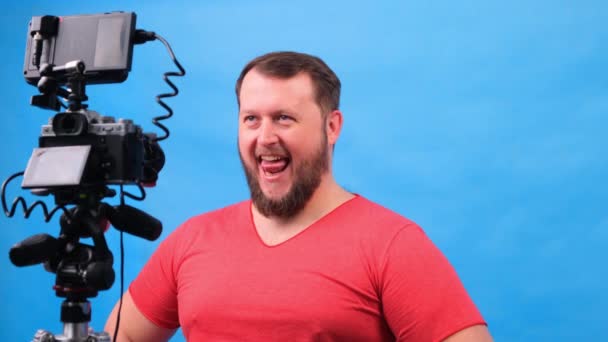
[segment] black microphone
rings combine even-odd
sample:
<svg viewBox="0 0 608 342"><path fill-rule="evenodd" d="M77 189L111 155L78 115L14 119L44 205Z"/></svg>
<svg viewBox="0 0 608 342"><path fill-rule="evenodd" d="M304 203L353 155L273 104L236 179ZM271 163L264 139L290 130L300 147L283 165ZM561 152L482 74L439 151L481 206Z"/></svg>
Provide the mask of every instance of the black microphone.
<svg viewBox="0 0 608 342"><path fill-rule="evenodd" d="M162 224L159 220L140 210L128 205L121 205L112 207L108 206L108 217L113 226L118 230L152 241L156 240L160 235L162 231Z"/></svg>
<svg viewBox="0 0 608 342"><path fill-rule="evenodd" d="M45 262L56 254L59 248L59 244L57 239L47 234L37 234L26 239L16 244L10 249L9 258L14 265L20 267L33 265Z"/></svg>

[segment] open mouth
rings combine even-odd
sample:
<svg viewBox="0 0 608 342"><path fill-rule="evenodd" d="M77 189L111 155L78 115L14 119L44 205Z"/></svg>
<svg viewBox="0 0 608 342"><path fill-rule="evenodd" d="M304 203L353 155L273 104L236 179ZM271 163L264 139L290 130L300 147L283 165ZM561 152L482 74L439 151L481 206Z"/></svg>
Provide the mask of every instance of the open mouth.
<svg viewBox="0 0 608 342"><path fill-rule="evenodd" d="M273 155L263 155L258 157L258 163L265 176L271 176L276 175L282 172L287 168L290 163L290 158L285 156Z"/></svg>

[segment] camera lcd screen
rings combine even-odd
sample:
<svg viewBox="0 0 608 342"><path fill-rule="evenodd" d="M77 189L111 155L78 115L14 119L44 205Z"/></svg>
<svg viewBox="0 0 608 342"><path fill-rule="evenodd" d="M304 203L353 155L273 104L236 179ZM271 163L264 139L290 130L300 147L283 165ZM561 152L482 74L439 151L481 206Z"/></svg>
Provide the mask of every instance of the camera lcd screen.
<svg viewBox="0 0 608 342"><path fill-rule="evenodd" d="M80 184L91 148L88 144L81 146L69 146L57 147L35 148L31 156L24 174L22 188L47 188L63 186L76 186Z"/></svg>

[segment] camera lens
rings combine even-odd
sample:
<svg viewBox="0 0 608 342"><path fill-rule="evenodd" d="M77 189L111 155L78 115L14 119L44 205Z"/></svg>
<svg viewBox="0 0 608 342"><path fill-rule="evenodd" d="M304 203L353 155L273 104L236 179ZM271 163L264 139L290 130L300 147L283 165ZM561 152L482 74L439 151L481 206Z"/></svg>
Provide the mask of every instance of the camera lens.
<svg viewBox="0 0 608 342"><path fill-rule="evenodd" d="M52 124L54 133L59 136L74 136L81 135L87 132L87 121L86 117L82 114L78 113L63 113L55 115L53 119Z"/></svg>

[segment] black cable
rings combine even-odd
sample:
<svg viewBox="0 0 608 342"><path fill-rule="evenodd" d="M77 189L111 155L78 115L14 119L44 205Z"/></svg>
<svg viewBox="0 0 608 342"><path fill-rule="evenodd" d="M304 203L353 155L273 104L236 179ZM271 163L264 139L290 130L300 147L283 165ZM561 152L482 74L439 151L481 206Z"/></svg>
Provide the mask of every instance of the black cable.
<svg viewBox="0 0 608 342"><path fill-rule="evenodd" d="M113 341L116 342L117 337L120 324L122 306L123 302L124 288L124 254L125 256L123 231L121 230L119 235L120 239L120 295L117 315L115 328L113 336ZM140 196L136 196L129 193L124 190L124 185L120 183L120 205L123 206L125 205L125 196L135 200L141 201L145 199L146 195L145 191L143 187L139 182L136 184L140 190L141 194Z"/></svg>
<svg viewBox="0 0 608 342"><path fill-rule="evenodd" d="M137 201L143 201L146 197L146 193L144 187L140 184L142 183L136 183L137 186L140 191L140 195L138 196L132 194L123 190L123 186L121 184L121 191L120 189L121 195L121 203L125 202L124 201L124 196L125 196Z"/></svg>
<svg viewBox="0 0 608 342"><path fill-rule="evenodd" d="M156 102L166 110L167 114L153 118L152 122L164 132L163 136L153 138L152 141L157 142L168 138L170 134L168 128L159 122L170 118L173 114L173 110L162 100L164 98L177 96L179 92L178 88L173 84L169 78L171 76L176 76L181 77L185 75L185 70L177 60L169 44L165 39L153 32L138 29L135 33L134 44L141 44L156 39L160 40L164 44L168 51L172 60L179 70L179 72L166 72L162 75L164 80L172 89L173 93L164 93L156 96ZM118 332L120 323L120 319L123 300L124 286L124 254L123 233L121 230L120 235L120 296L113 341L116 342ZM120 205L125 205L125 196L138 201L143 201L146 196L145 189L141 183L136 183L140 191L140 197L125 191L122 184L120 186Z"/></svg>
<svg viewBox="0 0 608 342"><path fill-rule="evenodd" d="M166 115L154 117L152 121L154 125L160 128L165 134L165 135L155 138L154 137L154 141L161 141L168 138L170 134L168 128L158 121L165 120L173 116L173 110L162 100L163 98L174 97L178 95L179 91L177 87L173 84L169 78L170 76L174 76L181 77L185 75L185 70L177 60L169 44L166 40L156 33L152 33L154 36L154 38L160 40L164 44L168 51L172 60L179 70L179 72L172 71L170 72L164 72L163 77L164 81L173 89L173 93L164 93L156 96L156 102L166 110L168 111Z"/></svg>
<svg viewBox="0 0 608 342"><path fill-rule="evenodd" d="M21 204L22 209L24 213L24 217L27 219L31 214L36 207L38 206L42 207L43 212L45 220L45 222L49 222L58 210L62 210L68 219L72 220L72 215L66 207L62 205L59 205L49 212L47 205L42 200L38 200L28 208L27 203L24 198L20 196L15 199L9 211L6 201L6 188L9 183L14 179L19 176L23 176L24 172L18 172L12 175L3 182L1 190L1 199L2 205L4 212L7 217L13 217L16 211L18 204Z"/></svg>
<svg viewBox="0 0 608 342"><path fill-rule="evenodd" d="M120 231L120 275L120 296L118 309L116 321L115 330L113 336L113 342L116 342L120 323L120 319L123 301L124 289L124 248L123 235L123 231ZM125 192L124 191L122 183L120 186L120 204L122 207L125 203L124 196Z"/></svg>

